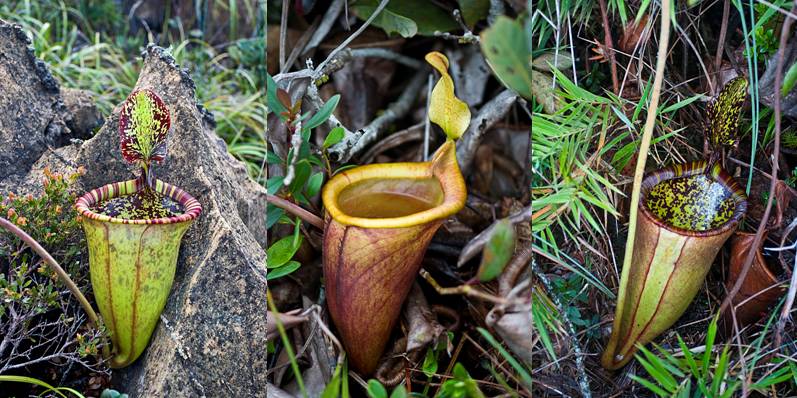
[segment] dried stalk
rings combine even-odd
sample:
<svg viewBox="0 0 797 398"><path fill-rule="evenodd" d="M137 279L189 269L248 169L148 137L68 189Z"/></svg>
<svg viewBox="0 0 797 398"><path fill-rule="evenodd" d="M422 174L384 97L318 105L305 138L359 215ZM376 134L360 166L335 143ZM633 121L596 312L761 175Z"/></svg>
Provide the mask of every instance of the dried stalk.
<svg viewBox="0 0 797 398"><path fill-rule="evenodd" d="M782 115L781 105L784 61L789 33L793 22L793 18L786 18L782 27L779 46L781 50L776 64L774 94L775 140L775 154L774 165L772 175L776 177L777 173L778 157L780 146ZM794 302L795 296L797 292L797 269L793 269L786 302L785 302L777 325L775 339L775 347L780 347L782 340L783 330ZM771 204L774 190L777 183L777 178L772 178L767 210L768 211ZM797 10L797 2L794 2L791 11L793 15ZM797 268L797 259L795 268Z"/></svg>
<svg viewBox="0 0 797 398"><path fill-rule="evenodd" d="M640 200L640 192L653 131L663 82L663 78L670 32L670 20L669 16L670 0L662 0L660 16L661 26L655 75L651 99L647 109L646 121L638 155L630 204L629 219L629 228L622 268L613 328L619 328L618 322L621 311L624 307L625 291L630 273L636 233L638 210L638 204Z"/></svg>

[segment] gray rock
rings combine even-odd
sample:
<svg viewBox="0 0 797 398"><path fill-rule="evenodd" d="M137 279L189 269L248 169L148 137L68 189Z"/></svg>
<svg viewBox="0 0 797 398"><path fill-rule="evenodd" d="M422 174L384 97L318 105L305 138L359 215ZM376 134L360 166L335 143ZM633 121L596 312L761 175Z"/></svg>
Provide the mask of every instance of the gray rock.
<svg viewBox="0 0 797 398"><path fill-rule="evenodd" d="M95 129L103 124L103 118L101 113L94 102L94 94L85 90L66 88L61 88L60 94L67 109L72 116L72 120L67 123L75 138L86 139L91 137Z"/></svg>
<svg viewBox="0 0 797 398"><path fill-rule="evenodd" d="M70 131L67 125L71 118L59 95L59 86L43 62L35 57L30 40L19 26L0 20L0 110L0 181L10 183L25 175L34 161L50 147L59 147L68 141Z"/></svg>
<svg viewBox="0 0 797 398"><path fill-rule="evenodd" d="M127 368L113 371L113 380L119 389L135 397L265 396L266 374L266 307L265 230L265 190L249 178L243 165L227 153L225 143L213 132L214 118L197 103L194 84L186 70L180 68L162 48L150 45L144 53L145 61L135 89L148 88L159 94L171 112L172 125L168 140L168 154L164 164L154 169L157 177L182 188L199 200L204 211L183 239L175 281L166 307L148 348L139 360ZM44 154L31 169L28 181L38 180L44 167L48 166L54 171L69 172L80 166L86 167L86 174L76 182L85 191L113 182L134 178L138 171L123 161L119 148L118 115L121 108L117 106L96 136L80 144L73 144Z"/></svg>

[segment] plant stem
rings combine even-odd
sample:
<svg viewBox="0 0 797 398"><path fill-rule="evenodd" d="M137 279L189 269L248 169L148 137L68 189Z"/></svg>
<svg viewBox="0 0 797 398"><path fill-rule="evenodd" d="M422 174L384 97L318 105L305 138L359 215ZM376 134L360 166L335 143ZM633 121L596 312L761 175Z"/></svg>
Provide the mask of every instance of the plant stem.
<svg viewBox="0 0 797 398"><path fill-rule="evenodd" d="M787 17L783 24L780 39L780 53L777 61L775 74L774 95L775 139L775 157L773 161L773 168L770 191L767 210L769 210L774 194L774 189L777 182L776 174L777 176L778 155L780 151L781 125L781 106L784 60L787 46L787 42L793 20L792 18ZM775 348L780 347L782 340L783 330L788 319L794 302L795 294L795 286L797 273L797 269L792 269L792 276L786 302L785 302L777 325L775 337ZM797 10L797 2L794 2L791 11L793 15Z"/></svg>
<svg viewBox="0 0 797 398"><path fill-rule="evenodd" d="M5 218L0 217L0 226L18 237L40 256L58 276L60 280L64 283L77 300L87 315L90 323L95 329L99 329L100 321L98 316L86 298L74 282L53 257L33 238L17 226ZM102 358L110 358L110 350L108 345L104 345L102 351Z"/></svg>
<svg viewBox="0 0 797 398"><path fill-rule="evenodd" d="M641 185L656 118L657 111L663 80L664 70L666 61L670 30L670 0L662 0L660 18L661 26L655 75L651 97L647 110L646 120L635 171L633 186L630 204L629 227L623 263L613 326L613 335L606 350L613 349L617 342L614 337L619 337L616 333L620 327L620 316L624 307L625 296L634 250Z"/></svg>
<svg viewBox="0 0 797 398"><path fill-rule="evenodd" d="M498 304L508 304L510 301L502 297L495 296L476 289L469 285L462 285L455 287L443 287L433 278L429 272L422 268L420 271L421 276L441 295L453 295L457 294L470 296Z"/></svg>
<svg viewBox="0 0 797 398"><path fill-rule="evenodd" d="M714 72L717 83L716 87L722 87L722 84L719 73L721 69L722 59L722 55L724 48L725 40L727 32L729 18L730 4L730 0L724 0L722 21L717 45L717 49L714 62Z"/></svg>
<svg viewBox="0 0 797 398"><path fill-rule="evenodd" d="M34 239L20 228L3 217L0 217L0 226L7 230L19 238L38 254L51 268L58 276L61 281L65 284L70 291L77 299L89 318L90 323L96 328L99 326L99 318L91 306L86 298L69 276L52 256Z"/></svg>
<svg viewBox="0 0 797 398"><path fill-rule="evenodd" d="M302 375L299 369L298 363L294 354L290 339L288 337L285 329L278 315L275 317L275 322L283 343L285 349L288 355L295 378L296 376L296 381L304 398L308 398L308 395L303 382ZM266 291L268 308L274 313L279 313L272 298L271 291L267 289Z"/></svg>
<svg viewBox="0 0 797 398"><path fill-rule="evenodd" d="M611 33L611 29L608 18L605 0L598 0L599 5L604 27L604 47L609 59L613 90L615 95L620 95L619 90L619 85L617 69Z"/></svg>
<svg viewBox="0 0 797 398"><path fill-rule="evenodd" d="M324 229L324 222L321 218L305 209L287 200L277 196L269 194L266 194L266 199L267 203L270 203L285 210L290 213L296 216L316 227L322 230Z"/></svg>

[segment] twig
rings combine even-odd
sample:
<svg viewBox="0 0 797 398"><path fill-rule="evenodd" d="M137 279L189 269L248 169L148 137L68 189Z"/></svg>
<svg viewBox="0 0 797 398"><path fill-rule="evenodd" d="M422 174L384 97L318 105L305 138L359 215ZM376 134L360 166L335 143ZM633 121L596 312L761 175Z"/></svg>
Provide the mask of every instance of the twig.
<svg viewBox="0 0 797 398"><path fill-rule="evenodd" d="M465 295L502 305L507 305L511 303L510 301L502 297L495 296L474 288L469 285L462 285L455 287L443 287L433 278L429 272L422 268L420 271L420 275L441 295Z"/></svg>
<svg viewBox="0 0 797 398"><path fill-rule="evenodd" d="M58 276L59 278L76 298L86 313L93 327L99 328L99 318L91 306L86 298L69 276L52 256L33 238L17 226L5 218L0 217L0 226L13 234L22 240L42 258Z"/></svg>
<svg viewBox="0 0 797 398"><path fill-rule="evenodd" d="M619 84L617 72L617 69L611 33L611 29L608 18L605 0L598 0L601 14L603 20L604 38L604 42L605 50L609 58L613 90L615 95L619 95Z"/></svg>
<svg viewBox="0 0 797 398"><path fill-rule="evenodd" d="M293 45L293 49L288 56L285 62L285 69L281 69L280 72L282 72L286 69L290 69L290 67L304 50L306 46L308 41L317 28L318 24L318 18L316 18L313 23L302 35L297 42Z"/></svg>
<svg viewBox="0 0 797 398"><path fill-rule="evenodd" d="M473 117L467 131L457 144L457 158L463 174L466 174L470 168L477 149L481 143L484 133L494 124L505 116L518 98L517 94L510 90L504 90L494 98L484 105L482 107L477 115Z"/></svg>
<svg viewBox="0 0 797 398"><path fill-rule="evenodd" d="M717 49L714 64L715 68L714 72L717 79L717 87L721 87L721 83L719 79L719 74L721 66L722 56L724 48L725 37L726 37L729 18L730 6L730 0L724 0L722 21L719 35Z"/></svg>
<svg viewBox="0 0 797 398"><path fill-rule="evenodd" d="M300 118L296 123L296 125L292 128L288 127L293 130L290 141L293 151L293 155L288 165L285 177L284 176L283 185L287 187L290 185L293 180L295 176L295 165L299 156L300 147L303 142L301 134L301 128L302 122Z"/></svg>
<svg viewBox="0 0 797 398"><path fill-rule="evenodd" d="M661 25L655 76L643 134L639 150L630 202L628 235L626 245L613 324L613 337L620 328L620 315L625 307L624 303L625 299L626 287L631 270L636 232L638 211L638 205L640 198L641 185L656 119L663 80L670 34L670 19L669 15L670 5L670 0L662 0L660 18ZM618 341L611 339L606 350L613 350Z"/></svg>
<svg viewBox="0 0 797 398"><path fill-rule="evenodd" d="M421 122L391 134L370 147L360 158L362 164L371 163L374 158L380 153L412 141L420 141L424 140L422 128L425 125Z"/></svg>
<svg viewBox="0 0 797 398"><path fill-rule="evenodd" d="M563 322L568 330L568 334L572 343L575 358L576 366L579 372L579 385L583 397L587 398L591 398L589 383L584 365L584 355L580 347L574 327L558 296L552 286L550 281L545 274L541 271L533 257L531 260L532 271L535 275L542 283L560 315Z"/></svg>
<svg viewBox="0 0 797 398"><path fill-rule="evenodd" d="M329 58L325 63L323 69L318 73L312 69L306 68L298 71L281 73L274 76L274 81L279 82L285 80L293 80L305 78L313 78L313 83L319 85L323 82L323 78L341 69L352 59L356 57L370 57L388 59L415 69L421 69L426 68L424 64L417 60L389 50L384 48L372 48L352 49L346 48L335 54L334 58Z"/></svg>
<svg viewBox="0 0 797 398"><path fill-rule="evenodd" d="M388 106L387 110L365 127L355 133L350 131L344 127L344 138L337 144L329 148L328 153L334 156L336 160L342 163L349 161L351 157L365 149L365 147L377 139L386 127L407 114L416 100L425 80L427 75L423 73L417 73L409 83L399 98ZM314 106L323 106L317 92L317 88L312 85L308 89L308 98Z"/></svg>
<svg viewBox="0 0 797 398"><path fill-rule="evenodd" d="M780 41L781 52L776 65L774 96L775 135L769 193L764 213L760 222L751 246L755 248L760 246L770 215L774 197L774 193L778 180L779 159L781 138L781 91L784 57L788 35L793 19L787 18L782 27ZM721 312L731 304L734 297L741 288L742 283L745 279L751 267L756 251L751 249L747 255L737 279L733 286L720 306L719 312ZM797 8L797 1L792 8L793 13Z"/></svg>
<svg viewBox="0 0 797 398"><path fill-rule="evenodd" d="M424 64L416 59L406 56L384 48L361 48L359 49L352 49L350 53L352 57L370 57L388 59L415 69L421 69L425 67Z"/></svg>
<svg viewBox="0 0 797 398"><path fill-rule="evenodd" d="M281 17L279 45L279 67L280 71L284 71L286 66L285 50L287 38L287 26L288 12L290 5L289 0L283 0L282 3Z"/></svg>
<svg viewBox="0 0 797 398"><path fill-rule="evenodd" d="M316 48L327 35L343 9L345 0L335 0L328 8L321 22L303 50L301 54L305 54Z"/></svg>
<svg viewBox="0 0 797 398"><path fill-rule="evenodd" d="M324 223L322 219L314 214L287 200L280 197L269 194L266 194L266 201L300 218L304 221L322 230L324 227Z"/></svg>
<svg viewBox="0 0 797 398"><path fill-rule="evenodd" d="M490 0L490 7L488 13L488 24L492 25L494 23L498 16L505 14L505 9L503 0Z"/></svg>
<svg viewBox="0 0 797 398"><path fill-rule="evenodd" d="M288 337L284 327L279 317L275 317L275 321L280 337L281 335L283 345L288 355L293 372L297 383L304 398L308 397L303 381L301 373L292 348L291 342ZM272 296L271 291L267 289L266 292L268 308L274 313L278 312Z"/></svg>
<svg viewBox="0 0 797 398"><path fill-rule="evenodd" d="M775 157L772 175L777 176L778 153L780 152L780 142L782 117L781 110L782 86L785 51L789 34L794 19L786 18L782 27L780 39L780 46L781 50L776 64L774 94L775 132ZM775 339L775 347L780 347L783 331L794 301L797 290L797 256L795 259L795 267L792 271L790 285L786 301L784 305L777 325ZM771 183L767 211L770 207L773 199L773 193L777 182L777 178L772 178ZM793 15L797 10L797 2L794 2L791 12Z"/></svg>
<svg viewBox="0 0 797 398"><path fill-rule="evenodd" d="M284 80L291 82L300 79L312 79L312 84L321 84L324 76L327 76L343 68L348 61L352 59L351 49L345 49L337 54L336 54L335 58L329 60L317 76L315 71L309 67L307 68L292 72L281 73L274 76L274 80L277 84ZM305 95L303 93L297 96Z"/></svg>
<svg viewBox="0 0 797 398"><path fill-rule="evenodd" d="M532 256L532 252L531 247L525 247L518 251L508 264L499 278L499 294L502 296L507 297L515 285L517 279L526 268L527 270Z"/></svg>
<svg viewBox="0 0 797 398"><path fill-rule="evenodd" d="M443 32L435 31L433 36L448 40L455 40L461 44L476 44L480 43L480 36L476 35L469 31L467 31L462 35L458 35L452 34L448 32Z"/></svg>
<svg viewBox="0 0 797 398"><path fill-rule="evenodd" d="M389 0L381 0L380 4L377 7L368 19L351 35L330 53L325 61L324 61L315 69L316 77L320 76L319 74L323 69L327 62L331 59L340 51L345 48L369 26L373 21L381 12L386 6L389 2Z"/></svg>

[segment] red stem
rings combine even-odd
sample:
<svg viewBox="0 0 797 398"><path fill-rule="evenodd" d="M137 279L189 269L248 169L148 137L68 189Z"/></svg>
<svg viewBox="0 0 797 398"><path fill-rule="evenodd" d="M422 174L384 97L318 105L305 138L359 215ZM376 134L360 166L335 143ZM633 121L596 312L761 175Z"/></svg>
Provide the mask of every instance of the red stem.
<svg viewBox="0 0 797 398"><path fill-rule="evenodd" d="M279 207L296 216L316 227L322 230L324 229L324 222L321 218L299 206L298 205L280 197L266 193L266 198L267 202Z"/></svg>

